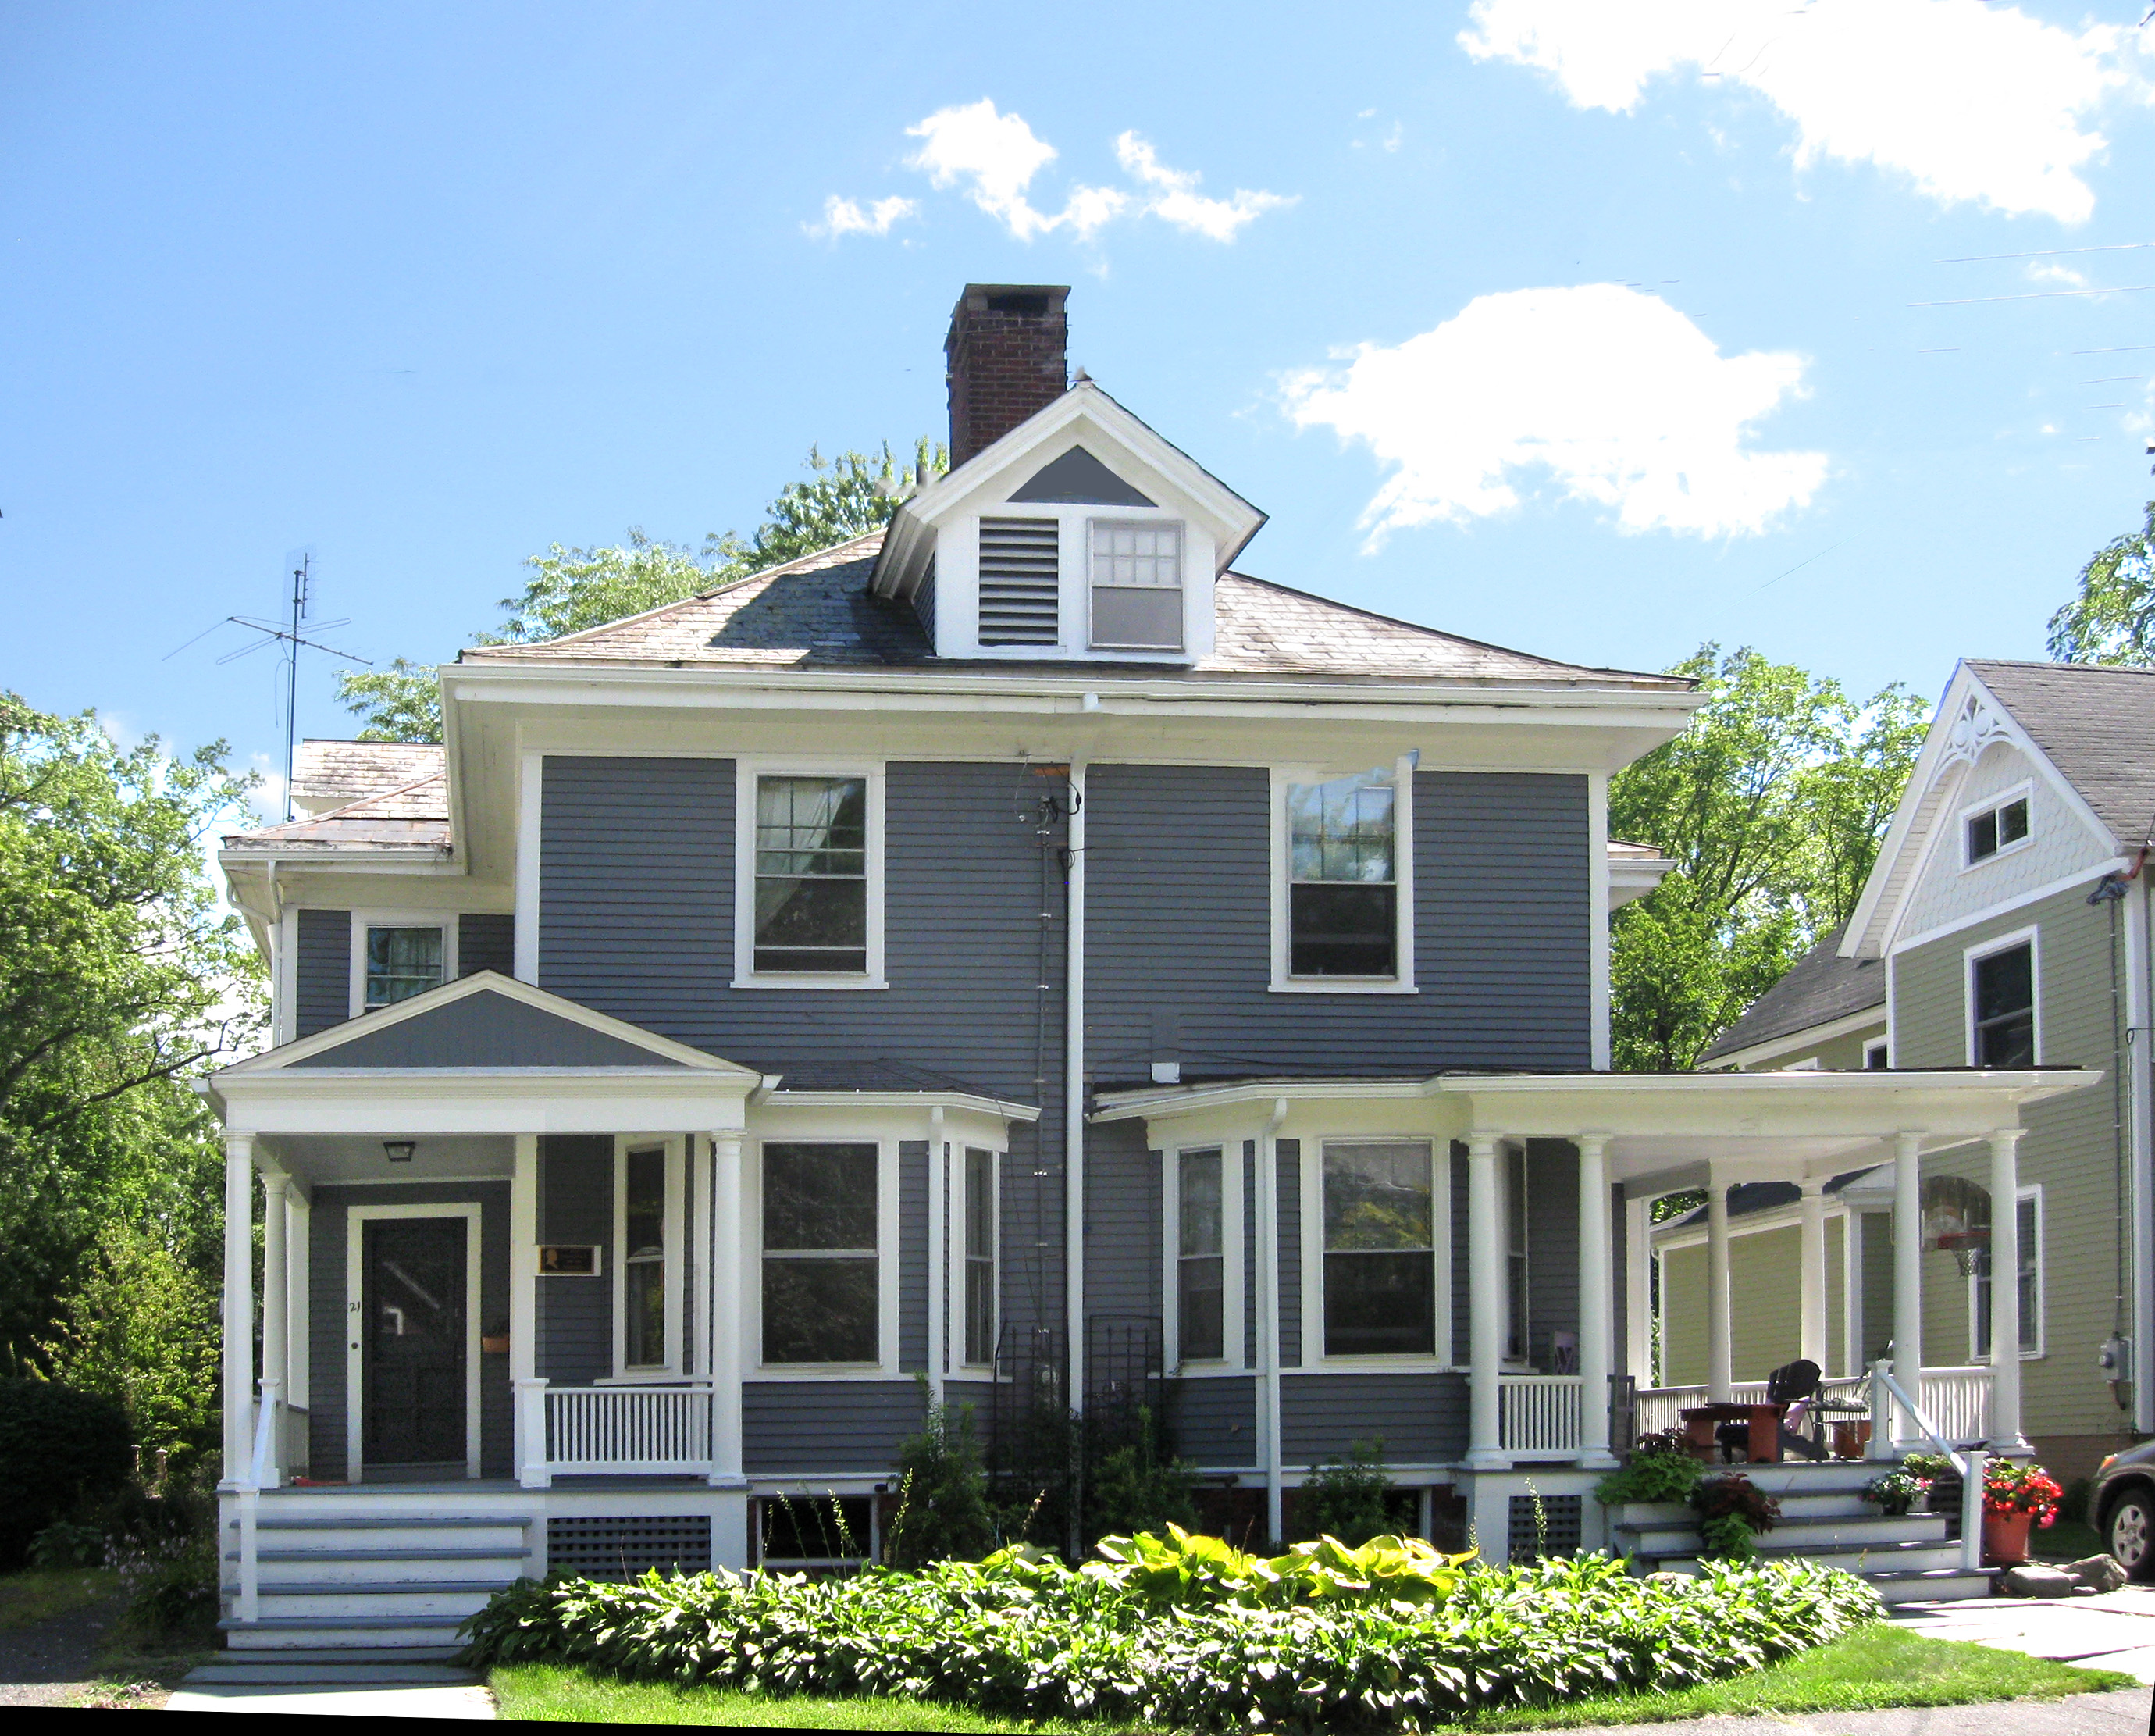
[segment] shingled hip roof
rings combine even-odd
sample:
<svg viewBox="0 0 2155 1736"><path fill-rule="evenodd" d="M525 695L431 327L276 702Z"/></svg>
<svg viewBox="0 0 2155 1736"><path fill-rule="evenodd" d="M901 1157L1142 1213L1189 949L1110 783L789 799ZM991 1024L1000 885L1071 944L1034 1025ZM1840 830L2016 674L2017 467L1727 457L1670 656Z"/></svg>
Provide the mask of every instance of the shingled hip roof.
<svg viewBox="0 0 2155 1736"><path fill-rule="evenodd" d="M279 825L223 837L226 849L305 853L311 851L361 848L438 852L450 846L446 772L438 768L402 786L372 795L317 816L305 816ZM438 760L441 749L433 750Z"/></svg>
<svg viewBox="0 0 2155 1736"><path fill-rule="evenodd" d="M1845 924L1827 934L1700 1055L1697 1065L1703 1067L1757 1045L1884 1006L1886 997L1886 976L1881 960L1842 958L1837 954Z"/></svg>

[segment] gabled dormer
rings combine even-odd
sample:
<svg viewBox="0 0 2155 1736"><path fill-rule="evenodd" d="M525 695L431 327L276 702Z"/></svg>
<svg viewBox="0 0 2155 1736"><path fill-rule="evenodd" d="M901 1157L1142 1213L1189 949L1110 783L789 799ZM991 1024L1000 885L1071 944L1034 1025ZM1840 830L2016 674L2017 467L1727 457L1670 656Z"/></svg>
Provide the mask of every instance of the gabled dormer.
<svg viewBox="0 0 2155 1736"><path fill-rule="evenodd" d="M1264 515L1144 424L1083 374L1066 380L1064 287L969 285L954 312L948 342L953 469L903 504L893 519L871 585L875 593L910 602L941 658L1190 663L1210 654L1216 641L1214 581L1264 523Z"/></svg>

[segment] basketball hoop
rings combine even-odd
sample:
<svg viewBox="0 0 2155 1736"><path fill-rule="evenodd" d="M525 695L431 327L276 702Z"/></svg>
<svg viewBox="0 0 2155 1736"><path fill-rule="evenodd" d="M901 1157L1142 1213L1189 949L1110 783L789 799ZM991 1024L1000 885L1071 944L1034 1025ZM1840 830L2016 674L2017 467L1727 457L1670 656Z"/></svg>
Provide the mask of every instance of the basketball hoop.
<svg viewBox="0 0 2155 1736"><path fill-rule="evenodd" d="M1934 1175L1924 1181L1921 1193L1924 1250L1951 1253L1963 1279L1974 1278L1987 1269L1987 1258L1991 1237L1989 1194L1981 1185L1962 1176Z"/></svg>

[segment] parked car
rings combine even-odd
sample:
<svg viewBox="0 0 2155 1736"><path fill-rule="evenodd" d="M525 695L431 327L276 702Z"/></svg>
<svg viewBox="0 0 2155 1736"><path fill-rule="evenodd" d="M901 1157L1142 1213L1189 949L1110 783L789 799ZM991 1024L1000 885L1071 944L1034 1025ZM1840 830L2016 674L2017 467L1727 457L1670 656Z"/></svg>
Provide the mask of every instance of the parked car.
<svg viewBox="0 0 2155 1736"><path fill-rule="evenodd" d="M2091 1491L2089 1511L2108 1551L2136 1581L2155 1579L2155 1439L2102 1459Z"/></svg>

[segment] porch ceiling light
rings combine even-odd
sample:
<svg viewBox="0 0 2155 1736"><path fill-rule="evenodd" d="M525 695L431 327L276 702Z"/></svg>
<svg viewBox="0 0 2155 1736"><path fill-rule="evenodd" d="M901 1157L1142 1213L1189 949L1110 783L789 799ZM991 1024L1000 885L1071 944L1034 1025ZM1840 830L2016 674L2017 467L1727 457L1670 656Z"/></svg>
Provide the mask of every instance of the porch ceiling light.
<svg viewBox="0 0 2155 1736"><path fill-rule="evenodd" d="M401 1164L412 1161L416 1148L416 1142L409 1139L392 1139L383 1141L384 1152L388 1162Z"/></svg>

